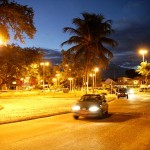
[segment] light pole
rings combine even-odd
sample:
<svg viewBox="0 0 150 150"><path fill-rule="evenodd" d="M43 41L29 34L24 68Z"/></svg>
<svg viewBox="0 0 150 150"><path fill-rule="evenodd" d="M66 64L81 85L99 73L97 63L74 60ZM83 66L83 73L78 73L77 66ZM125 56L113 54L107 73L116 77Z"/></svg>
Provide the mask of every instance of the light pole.
<svg viewBox="0 0 150 150"><path fill-rule="evenodd" d="M68 78L70 82L70 91L72 91L72 82L73 78Z"/></svg>
<svg viewBox="0 0 150 150"><path fill-rule="evenodd" d="M92 77L92 83L93 81L92 86L92 93L94 93L94 78L95 74L93 73L89 75L91 76L89 77Z"/></svg>
<svg viewBox="0 0 150 150"><path fill-rule="evenodd" d="M144 59L144 55L147 54L147 50L140 50L139 53L142 54L143 58L143 63L145 60Z"/></svg>
<svg viewBox="0 0 150 150"><path fill-rule="evenodd" d="M57 89L59 86L59 78L60 74L58 74L60 73L56 74L57 80Z"/></svg>
<svg viewBox="0 0 150 150"><path fill-rule="evenodd" d="M96 67L94 70L95 72L95 88L97 86L96 83L96 72L100 71L98 70L100 69Z"/></svg>
<svg viewBox="0 0 150 150"><path fill-rule="evenodd" d="M40 64L43 68L43 91L44 89L45 77L45 66L49 66L49 62L41 62Z"/></svg>

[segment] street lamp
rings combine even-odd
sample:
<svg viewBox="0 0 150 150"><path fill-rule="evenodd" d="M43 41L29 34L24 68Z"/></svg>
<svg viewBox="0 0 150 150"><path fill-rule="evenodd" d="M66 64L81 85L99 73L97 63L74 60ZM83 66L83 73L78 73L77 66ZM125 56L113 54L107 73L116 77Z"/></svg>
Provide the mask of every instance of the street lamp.
<svg viewBox="0 0 150 150"><path fill-rule="evenodd" d="M140 50L139 53L142 54L143 58L143 63L144 61L144 55L147 54L147 50Z"/></svg>
<svg viewBox="0 0 150 150"><path fill-rule="evenodd" d="M40 64L43 68L43 91L44 89L45 77L45 66L49 66L49 62L41 62Z"/></svg>
<svg viewBox="0 0 150 150"><path fill-rule="evenodd" d="M57 80L57 89L59 85L59 80L60 74L58 74L60 73L56 74Z"/></svg>
<svg viewBox="0 0 150 150"><path fill-rule="evenodd" d="M90 75L90 78L91 76L93 81L92 86L92 91L94 94L94 78L95 74L93 73L88 75Z"/></svg>
<svg viewBox="0 0 150 150"><path fill-rule="evenodd" d="M72 89L72 82L73 78L68 78L68 79L70 82L70 92Z"/></svg>
<svg viewBox="0 0 150 150"><path fill-rule="evenodd" d="M96 67L94 70L95 72L95 88L96 86L96 72L100 71L98 70L100 69Z"/></svg>

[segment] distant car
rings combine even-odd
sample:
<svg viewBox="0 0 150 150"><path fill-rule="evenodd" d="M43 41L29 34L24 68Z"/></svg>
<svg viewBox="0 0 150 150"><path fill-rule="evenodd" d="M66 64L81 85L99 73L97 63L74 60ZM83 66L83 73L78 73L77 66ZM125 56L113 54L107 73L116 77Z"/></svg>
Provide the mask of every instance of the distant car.
<svg viewBox="0 0 150 150"><path fill-rule="evenodd" d="M145 92L150 91L147 87L143 88L139 88L139 92Z"/></svg>
<svg viewBox="0 0 150 150"><path fill-rule="evenodd" d="M116 90L116 94L119 100L120 97L126 97L128 100L128 92L127 88L119 88Z"/></svg>
<svg viewBox="0 0 150 150"><path fill-rule="evenodd" d="M104 95L96 94L87 94L83 95L77 103L72 107L73 116L76 120L77 118L78 120L79 116L86 117L102 117L106 114L108 114L108 104L105 99L105 96Z"/></svg>

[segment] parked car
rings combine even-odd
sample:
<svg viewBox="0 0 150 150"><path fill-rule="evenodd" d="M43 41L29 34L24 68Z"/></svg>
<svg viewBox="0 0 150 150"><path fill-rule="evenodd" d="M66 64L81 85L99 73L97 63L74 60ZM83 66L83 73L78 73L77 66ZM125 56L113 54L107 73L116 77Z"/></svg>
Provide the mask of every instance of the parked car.
<svg viewBox="0 0 150 150"><path fill-rule="evenodd" d="M127 88L119 88L116 90L116 94L119 100L120 97L126 97L128 100L128 92Z"/></svg>
<svg viewBox="0 0 150 150"><path fill-rule="evenodd" d="M83 95L77 103L72 107L73 116L76 120L77 118L78 120L79 116L86 117L102 117L106 114L108 114L108 104L106 100L104 95L98 94L86 94L84 95Z"/></svg>

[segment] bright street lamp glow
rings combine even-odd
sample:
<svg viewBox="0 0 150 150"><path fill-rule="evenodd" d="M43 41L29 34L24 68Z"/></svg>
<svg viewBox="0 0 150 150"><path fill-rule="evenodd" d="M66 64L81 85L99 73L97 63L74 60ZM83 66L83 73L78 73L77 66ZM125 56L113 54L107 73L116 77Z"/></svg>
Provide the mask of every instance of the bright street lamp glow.
<svg viewBox="0 0 150 150"><path fill-rule="evenodd" d="M139 53L143 55L143 54L147 54L147 50L140 50Z"/></svg>
<svg viewBox="0 0 150 150"><path fill-rule="evenodd" d="M45 79L45 66L49 66L49 62L41 62L40 64L43 68L43 91L44 89L45 80L44 82Z"/></svg>
<svg viewBox="0 0 150 150"><path fill-rule="evenodd" d="M96 72L100 71L98 70L100 69L96 67L94 70Z"/></svg>
<svg viewBox="0 0 150 150"><path fill-rule="evenodd" d="M95 74L89 74L91 78L92 77L96 75Z"/></svg>
<svg viewBox="0 0 150 150"><path fill-rule="evenodd" d="M73 80L73 78L68 78L68 80Z"/></svg>
<svg viewBox="0 0 150 150"><path fill-rule="evenodd" d="M40 65L43 66L48 66L49 64L49 62L41 62Z"/></svg>
<svg viewBox="0 0 150 150"><path fill-rule="evenodd" d="M142 54L143 58L143 63L144 61L144 55L147 54L147 50L143 49L144 50L140 50L139 53Z"/></svg>
<svg viewBox="0 0 150 150"><path fill-rule="evenodd" d="M56 77L59 77L60 76L59 72L57 75L56 73Z"/></svg>
<svg viewBox="0 0 150 150"><path fill-rule="evenodd" d="M55 82L58 80L55 78L52 79L54 83Z"/></svg>
<svg viewBox="0 0 150 150"><path fill-rule="evenodd" d="M5 47L7 44L7 43L5 39L0 35L0 46L4 45Z"/></svg>

